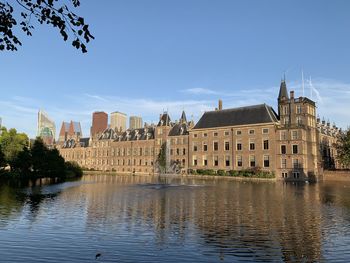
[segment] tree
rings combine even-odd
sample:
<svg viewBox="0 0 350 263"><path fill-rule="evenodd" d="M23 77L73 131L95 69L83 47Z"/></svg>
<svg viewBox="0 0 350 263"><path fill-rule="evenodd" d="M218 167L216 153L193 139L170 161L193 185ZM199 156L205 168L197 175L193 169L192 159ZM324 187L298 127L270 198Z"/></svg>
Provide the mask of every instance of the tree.
<svg viewBox="0 0 350 263"><path fill-rule="evenodd" d="M159 167L162 172L166 171L166 143L163 143L161 147L160 151L158 155L157 160Z"/></svg>
<svg viewBox="0 0 350 263"><path fill-rule="evenodd" d="M5 169L6 163L5 156L1 148L1 144L0 146L0 172L4 167Z"/></svg>
<svg viewBox="0 0 350 263"><path fill-rule="evenodd" d="M10 5L10 1L0 0L0 50L17 51L17 47L23 45L13 31L14 28L19 27L27 36L31 36L34 28L33 24L33 20L35 20L41 24L46 24L57 28L64 41L67 41L71 36L72 40L72 44L75 48L80 49L83 53L87 52L86 43L95 38L91 35L88 24L86 24L84 18L71 11L72 8L76 8L80 6L80 0L12 0ZM16 16L20 16L19 23L17 22ZM14 10L21 10L17 15ZM15 1L16 9L12 8Z"/></svg>
<svg viewBox="0 0 350 263"><path fill-rule="evenodd" d="M40 137L37 137L33 144L31 148L32 164L32 169L35 176L39 177L43 176L43 174L47 172L47 170L48 166L46 161L48 150L48 149L45 145Z"/></svg>
<svg viewBox="0 0 350 263"><path fill-rule="evenodd" d="M347 168L350 167L350 128L346 131L342 132L338 135L337 142L335 145L335 146L337 153L337 158L340 164Z"/></svg>
<svg viewBox="0 0 350 263"><path fill-rule="evenodd" d="M24 147L22 151L18 153L18 154L14 160L12 166L13 171L17 172L19 175L23 177L28 176L31 174L32 160L31 153L28 147Z"/></svg>
<svg viewBox="0 0 350 263"><path fill-rule="evenodd" d="M6 164L10 165L11 169L12 169L13 164L19 153L26 147L28 147L29 140L26 134L22 133L17 133L16 129L12 129L8 130L4 127L2 127L1 130L2 131L0 137L0 146L5 157Z"/></svg>

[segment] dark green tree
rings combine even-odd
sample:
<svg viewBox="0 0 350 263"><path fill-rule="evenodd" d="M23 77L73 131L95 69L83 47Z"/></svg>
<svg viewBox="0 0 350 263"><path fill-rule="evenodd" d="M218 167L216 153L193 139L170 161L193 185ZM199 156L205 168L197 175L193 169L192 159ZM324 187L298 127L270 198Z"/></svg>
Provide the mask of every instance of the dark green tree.
<svg viewBox="0 0 350 263"><path fill-rule="evenodd" d="M166 143L163 143L162 145L159 153L157 159L158 164L161 171L162 172L166 172Z"/></svg>
<svg viewBox="0 0 350 263"><path fill-rule="evenodd" d="M5 156L1 148L1 144L0 147L0 172L5 168L6 164Z"/></svg>
<svg viewBox="0 0 350 263"><path fill-rule="evenodd" d="M32 165L32 170L35 177L45 177L44 175L47 171L48 166L46 158L47 158L48 150L41 138L37 137L32 145L31 149Z"/></svg>
<svg viewBox="0 0 350 263"><path fill-rule="evenodd" d="M343 132L342 132L338 135L337 142L335 145L335 146L337 153L337 159L342 166L346 168L349 168L350 166L350 127L349 129Z"/></svg>
<svg viewBox="0 0 350 263"><path fill-rule="evenodd" d="M26 177L30 176L31 173L32 163L31 151L27 148L29 147L24 147L22 151L18 153L13 163L13 171L20 175L22 177Z"/></svg>
<svg viewBox="0 0 350 263"><path fill-rule="evenodd" d="M27 135L23 133L17 133L16 129L12 129L8 130L4 127L1 128L0 142L0 146L5 157L6 164L8 164L11 168L12 170L13 163L17 157L20 152L26 147L28 147L29 140Z"/></svg>
<svg viewBox="0 0 350 263"><path fill-rule="evenodd" d="M60 155L58 150L56 149L51 149L47 151L47 154L45 159L47 167L46 171L43 172L43 175L45 175L45 177L56 178L60 178L62 179L66 177L65 162L64 158Z"/></svg>
<svg viewBox="0 0 350 263"><path fill-rule="evenodd" d="M39 24L45 24L50 25L58 30L64 41L66 41L70 38L72 38L72 44L75 48L80 49L83 53L87 52L86 44L92 39L94 38L89 29L89 25L85 22L84 18L71 11L72 9L80 6L80 0L0 0L0 50L16 51L18 46L23 45L14 32L15 27L21 29L26 35L31 36L34 28L33 22L36 20Z"/></svg>

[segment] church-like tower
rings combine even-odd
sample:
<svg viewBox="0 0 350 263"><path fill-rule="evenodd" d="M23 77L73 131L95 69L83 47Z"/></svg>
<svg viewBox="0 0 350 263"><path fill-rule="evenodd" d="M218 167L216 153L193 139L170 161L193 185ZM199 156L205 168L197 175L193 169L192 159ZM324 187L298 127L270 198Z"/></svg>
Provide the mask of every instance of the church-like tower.
<svg viewBox="0 0 350 263"><path fill-rule="evenodd" d="M316 106L315 102L305 97L295 97L294 91L290 91L289 96L288 93L286 81L284 78L281 82L278 98L278 104L279 126L277 132L277 140L278 138L277 149L278 157L281 161L277 161L277 167L282 177L289 179L297 179L301 178L310 179L316 179L316 177L319 173L318 169L319 165L319 154L317 146L316 111Z"/></svg>

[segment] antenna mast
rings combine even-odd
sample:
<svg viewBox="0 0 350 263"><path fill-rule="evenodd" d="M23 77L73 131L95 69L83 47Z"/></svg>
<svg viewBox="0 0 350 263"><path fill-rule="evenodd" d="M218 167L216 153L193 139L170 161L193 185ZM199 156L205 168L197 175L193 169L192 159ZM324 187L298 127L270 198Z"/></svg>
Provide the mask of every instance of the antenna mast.
<svg viewBox="0 0 350 263"><path fill-rule="evenodd" d="M305 96L305 90L304 83L304 79L303 68L301 74L302 72L302 92L304 98Z"/></svg>

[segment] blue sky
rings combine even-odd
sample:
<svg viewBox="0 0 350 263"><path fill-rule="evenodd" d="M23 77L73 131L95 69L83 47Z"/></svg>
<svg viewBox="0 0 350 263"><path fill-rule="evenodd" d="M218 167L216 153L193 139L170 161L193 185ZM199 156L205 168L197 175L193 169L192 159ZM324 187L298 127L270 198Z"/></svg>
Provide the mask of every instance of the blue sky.
<svg viewBox="0 0 350 263"><path fill-rule="evenodd" d="M321 1L284 1L180 0L166 1L162 0L82 1L82 6L75 11L86 18L96 39L88 45L88 54L82 54L63 41L56 30L50 27L37 25L32 37L21 36L23 46L16 53L0 53L0 75L1 79L0 116L3 120L3 125L26 132L33 137L36 133L38 109L43 109L55 120L58 131L63 120L68 121L72 120L81 121L84 134L88 135L92 112L102 110L108 112L121 111L131 115L141 115L146 122L156 122L163 109L168 109L173 120L179 118L183 109L197 121L203 112L214 108L219 98L223 99L224 108L263 103L267 103L275 107L279 83L285 71L288 87L295 90L297 96L301 95L301 68L307 81L311 77L314 91L312 97L317 102L319 115L345 129L350 122L350 15L350 1ZM305 95L310 97L310 85L305 81Z"/></svg>

